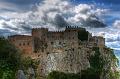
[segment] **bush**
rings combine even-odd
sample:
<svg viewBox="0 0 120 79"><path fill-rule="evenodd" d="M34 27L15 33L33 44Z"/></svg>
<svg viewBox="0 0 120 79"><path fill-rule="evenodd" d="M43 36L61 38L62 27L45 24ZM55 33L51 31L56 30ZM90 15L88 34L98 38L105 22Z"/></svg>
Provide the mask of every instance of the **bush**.
<svg viewBox="0 0 120 79"><path fill-rule="evenodd" d="M81 72L81 79L100 79L100 74L98 73L93 69L89 68L90 69L84 70Z"/></svg>
<svg viewBox="0 0 120 79"><path fill-rule="evenodd" d="M105 62L101 56L99 49L99 47L93 47L93 49L91 50L95 51L95 54L92 56L91 56L89 60L91 68L95 70L97 73L101 74L101 73L106 62Z"/></svg>
<svg viewBox="0 0 120 79"><path fill-rule="evenodd" d="M65 73L56 71L54 71L50 73L47 77L47 79L67 79L67 75Z"/></svg>
<svg viewBox="0 0 120 79"><path fill-rule="evenodd" d="M16 46L12 46L14 45L10 44L8 40L3 37L0 37L0 79L14 79L15 78L15 74L20 64L20 52L14 47Z"/></svg>
<svg viewBox="0 0 120 79"><path fill-rule="evenodd" d="M82 72L77 74L71 73L67 73L55 71L52 71L52 72L48 74L47 79L100 79L99 73L98 75L94 70L90 69L88 69L83 71Z"/></svg>
<svg viewBox="0 0 120 79"><path fill-rule="evenodd" d="M78 39L82 41L87 41L88 40L88 36L89 32L84 29L83 29L79 31L78 34Z"/></svg>

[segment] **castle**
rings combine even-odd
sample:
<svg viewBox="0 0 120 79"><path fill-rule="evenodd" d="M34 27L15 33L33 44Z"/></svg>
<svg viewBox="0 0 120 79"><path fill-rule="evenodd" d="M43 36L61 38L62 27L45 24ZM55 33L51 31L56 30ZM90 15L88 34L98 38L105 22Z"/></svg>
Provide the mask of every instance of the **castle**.
<svg viewBox="0 0 120 79"><path fill-rule="evenodd" d="M105 59L110 58L108 54L104 49L105 45L105 40L103 37L99 36L92 36L92 34L88 32L85 28L68 26L62 31L49 31L48 28L33 28L32 30L32 34L30 35L15 35L11 36L8 38L10 42L16 46L16 47L22 51L22 55L25 57L31 57L32 59L39 60L39 65L36 71L37 72L37 76L41 78L36 78L39 79L45 79L46 75L52 71L55 70L68 73L77 73L82 71L80 70L85 70L88 68L90 68L90 63L89 58L92 54L93 56L95 52L92 48L94 47L98 47L100 48L99 51L101 52L101 56L105 57Z"/></svg>
<svg viewBox="0 0 120 79"><path fill-rule="evenodd" d="M83 47L88 47L88 48L96 46L101 47L105 46L105 39L103 37L97 36L99 37L95 36L91 36L93 35L91 34L87 31L86 30L85 28L75 27L67 26L64 31L48 31L48 28L34 28L33 27L31 36L29 35L14 35L9 37L9 41L13 44L19 49L22 51L25 56L29 56L33 58L37 58L38 57L42 54L46 54L46 55L50 53L53 53L58 51L59 52L61 51L62 52L66 50L63 48L70 48L74 50L76 48L78 48L82 46Z"/></svg>
<svg viewBox="0 0 120 79"><path fill-rule="evenodd" d="M8 40L16 47L22 51L22 54L23 58L29 57L38 62L37 66L34 69L36 75L36 79L46 79L47 75L51 72L54 71L58 71L66 73L82 73L82 71L87 70L87 69L96 67L96 63L100 64L100 62L95 62L96 58L96 55L98 55L97 57L99 61L103 62L103 61L107 63L103 64L104 71L100 75L100 79L110 79L110 74L106 72L112 68L114 68L114 61L117 60L113 58L115 57L110 53L113 53L111 49L107 48L105 45L105 40L103 37L99 36L92 36L92 34L88 32L85 28L75 27L68 26L62 31L49 31L48 28L33 28L32 30L32 34L30 35L15 35L8 37ZM92 60L91 58L92 56ZM116 65L115 66L116 68Z"/></svg>

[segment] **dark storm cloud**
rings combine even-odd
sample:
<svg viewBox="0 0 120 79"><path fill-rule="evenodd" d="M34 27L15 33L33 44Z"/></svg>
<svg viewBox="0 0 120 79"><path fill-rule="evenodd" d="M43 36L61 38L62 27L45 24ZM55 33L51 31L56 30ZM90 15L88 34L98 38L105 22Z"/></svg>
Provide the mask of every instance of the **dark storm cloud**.
<svg viewBox="0 0 120 79"><path fill-rule="evenodd" d="M65 27L69 25L64 19L61 15L57 14L55 17L54 22L55 25L59 28Z"/></svg>
<svg viewBox="0 0 120 79"><path fill-rule="evenodd" d="M17 34L14 32L9 31L11 30L6 29L0 29L0 36L8 36L12 34Z"/></svg>
<svg viewBox="0 0 120 79"><path fill-rule="evenodd" d="M16 31L19 30L17 31L22 30L26 32L30 32L31 28L31 26L25 22L18 22L15 26L17 27L12 27L12 26L4 22L3 24L2 22L2 26L6 29L8 29Z"/></svg>
<svg viewBox="0 0 120 79"><path fill-rule="evenodd" d="M94 2L99 3L112 4L120 4L120 0L74 0L78 2L82 2L91 3L89 2L93 3Z"/></svg>
<svg viewBox="0 0 120 79"><path fill-rule="evenodd" d="M17 24L18 26L19 27L25 31L28 32L30 31L32 26L28 24L25 22L19 22L19 24Z"/></svg>
<svg viewBox="0 0 120 79"><path fill-rule="evenodd" d="M27 5L39 3L41 0L0 0L0 1L5 2L11 3L19 5Z"/></svg>
<svg viewBox="0 0 120 79"><path fill-rule="evenodd" d="M107 26L107 25L102 22L98 20L93 20L87 19L87 21L82 24L85 26L97 28L103 28Z"/></svg>
<svg viewBox="0 0 120 79"><path fill-rule="evenodd" d="M8 12L6 11L10 12L21 11L21 12L28 11L32 9L34 9L35 5L40 3L42 0L0 0L0 12Z"/></svg>
<svg viewBox="0 0 120 79"><path fill-rule="evenodd" d="M20 30L17 28L15 28L6 23L2 23L2 25L3 25L5 29L17 30Z"/></svg>

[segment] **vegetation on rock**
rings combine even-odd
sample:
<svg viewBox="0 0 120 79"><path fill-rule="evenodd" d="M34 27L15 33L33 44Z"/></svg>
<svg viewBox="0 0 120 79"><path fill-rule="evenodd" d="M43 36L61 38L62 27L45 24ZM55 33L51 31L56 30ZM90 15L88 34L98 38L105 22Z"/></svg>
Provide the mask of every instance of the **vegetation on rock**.
<svg viewBox="0 0 120 79"><path fill-rule="evenodd" d="M116 71L111 70L111 67L115 68L117 67L117 63L115 62L119 62L118 61L115 55L114 54L113 50L109 48L103 48L104 52L102 52L102 53L106 53L106 56L104 56L105 54L102 55L99 47L94 47L93 46L92 51L94 51L94 54L89 57L90 66L91 67L86 70L83 70L79 73L76 74L72 73L67 73L56 71L52 71L52 72L48 74L47 79L119 79L120 74L118 73L120 72ZM107 75L107 74L110 76L107 76L108 77L110 78L106 78L106 74Z"/></svg>
<svg viewBox="0 0 120 79"><path fill-rule="evenodd" d="M52 71L52 72L48 74L47 79L80 79L80 75L78 74L71 73L67 73L56 71Z"/></svg>
<svg viewBox="0 0 120 79"><path fill-rule="evenodd" d="M85 70L80 73L74 74L76 73L67 73L56 71L52 71L52 72L48 74L47 79L100 79L99 75L92 70L88 69L89 70Z"/></svg>
<svg viewBox="0 0 120 79"><path fill-rule="evenodd" d="M90 68L86 69L88 70L83 70L79 73L67 73L56 71L52 71L52 72L48 74L47 79L99 79L106 74L109 74L109 79L118 79L119 75L120 76L119 72L115 70L111 70L111 68L113 68L117 67L118 60L115 55L112 49L105 47L103 48L103 52L101 52L99 47L94 47L93 46L92 51L94 51L94 54L90 56L88 60L89 60L90 64ZM15 75L18 69L22 68L24 71L26 75L27 73L27 71L29 67L31 67L36 70L37 69L40 62L36 60L34 60L29 57L25 58L21 58L20 51L17 49L16 49L14 45L10 44L8 40L2 37L0 37L0 79L15 79ZM82 41L84 41L88 39L88 32L85 30L82 31L77 34L81 37L77 37ZM100 53L104 53L103 55ZM84 36L81 36L82 35Z"/></svg>
<svg viewBox="0 0 120 79"><path fill-rule="evenodd" d="M84 29L81 29L78 33L78 39L82 41L87 41L88 40L88 36L89 32Z"/></svg>
<svg viewBox="0 0 120 79"><path fill-rule="evenodd" d="M12 45L8 42L8 40L3 37L0 37L0 79L15 79L15 74L18 69L18 68L20 64L20 54L18 50Z"/></svg>

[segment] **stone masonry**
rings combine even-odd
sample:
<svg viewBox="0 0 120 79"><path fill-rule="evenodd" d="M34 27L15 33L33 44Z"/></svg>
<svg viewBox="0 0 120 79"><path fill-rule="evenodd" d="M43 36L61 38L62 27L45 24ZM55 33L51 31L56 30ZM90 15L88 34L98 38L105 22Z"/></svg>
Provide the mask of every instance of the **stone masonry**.
<svg viewBox="0 0 120 79"><path fill-rule="evenodd" d="M64 31L49 31L48 28L34 28L33 27L31 36L25 35L17 35L11 36L9 37L9 41L22 51L24 56L27 57L25 56L29 57L28 56L34 59L39 59L40 61L40 63L38 69L38 74L40 77L44 77L46 75L50 72L54 70L65 72L73 73L77 73L90 67L89 61L88 58L90 54L94 54L94 51L91 50L92 47L99 47L101 48L105 46L105 39L102 37L98 36L92 36L86 29L78 27L73 27L67 26ZM84 38L84 36L79 36L79 32L80 34L82 30L83 31L87 33L87 39L83 40L78 39L80 38Z"/></svg>

